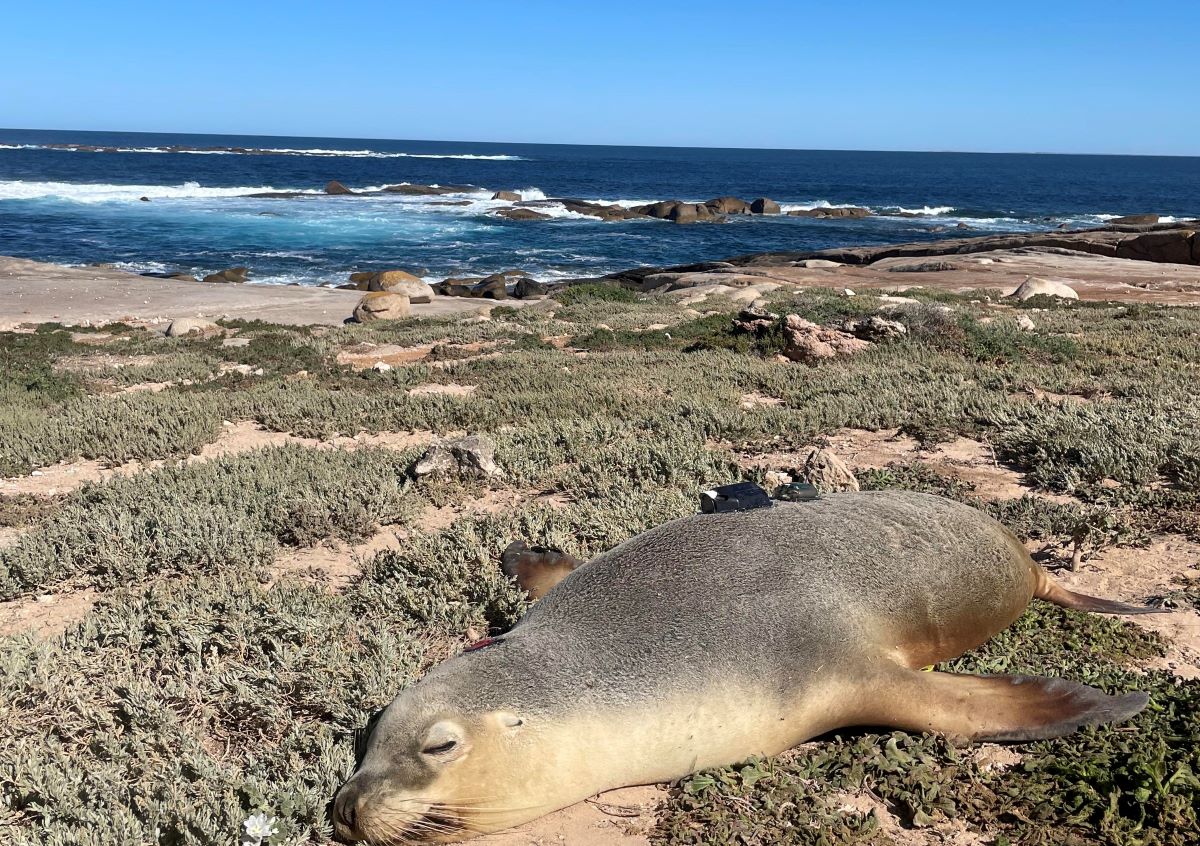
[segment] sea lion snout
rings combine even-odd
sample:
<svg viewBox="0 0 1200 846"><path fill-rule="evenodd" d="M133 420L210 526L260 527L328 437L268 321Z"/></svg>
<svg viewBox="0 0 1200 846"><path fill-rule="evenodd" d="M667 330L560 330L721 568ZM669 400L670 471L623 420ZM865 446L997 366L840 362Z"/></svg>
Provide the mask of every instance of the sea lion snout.
<svg viewBox="0 0 1200 846"><path fill-rule="evenodd" d="M524 720L508 711L456 712L445 707L444 701L436 712L428 707L427 696L409 691L397 698L367 730L369 735L362 739L356 770L334 797L331 814L336 837L343 842L400 843L417 844L455 841L508 825L511 815L502 787L508 783L514 761L510 747L524 725Z"/></svg>

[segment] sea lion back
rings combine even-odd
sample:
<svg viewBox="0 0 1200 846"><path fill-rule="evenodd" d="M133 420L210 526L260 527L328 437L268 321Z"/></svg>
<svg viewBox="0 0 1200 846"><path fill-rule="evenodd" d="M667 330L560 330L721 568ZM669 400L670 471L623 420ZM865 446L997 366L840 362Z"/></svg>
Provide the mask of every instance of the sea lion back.
<svg viewBox="0 0 1200 846"><path fill-rule="evenodd" d="M1034 585L1032 563L1018 541L994 519L966 505L926 494L889 491L833 494L806 503L778 503L769 508L685 517L648 531L581 566L541 600L519 627L563 623L588 643L588 647L654 655L651 646L669 644L676 654L689 655L693 643L705 649L709 660L744 662L752 655L795 661L806 646L829 645L921 638L923 632L961 628L953 623L965 608L1014 618L1031 598Z"/></svg>

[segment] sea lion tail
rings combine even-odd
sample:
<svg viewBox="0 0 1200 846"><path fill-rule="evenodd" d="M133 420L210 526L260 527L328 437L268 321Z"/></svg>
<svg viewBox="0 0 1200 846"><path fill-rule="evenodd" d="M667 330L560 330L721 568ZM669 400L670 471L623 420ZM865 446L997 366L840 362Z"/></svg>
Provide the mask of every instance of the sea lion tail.
<svg viewBox="0 0 1200 846"><path fill-rule="evenodd" d="M1140 606L1091 596L1066 589L1056 582L1041 568L1034 565L1036 584L1033 596L1066 608L1104 614L1119 614L1132 615L1163 612L1167 609L1146 606Z"/></svg>
<svg viewBox="0 0 1200 846"><path fill-rule="evenodd" d="M899 668L876 686L865 714L868 724L942 733L952 738L972 742L1020 742L1052 738L1072 733L1081 727L1126 721L1142 710L1150 699L1144 691L1113 695L1067 679L1029 676L972 676L937 672L925 673Z"/></svg>

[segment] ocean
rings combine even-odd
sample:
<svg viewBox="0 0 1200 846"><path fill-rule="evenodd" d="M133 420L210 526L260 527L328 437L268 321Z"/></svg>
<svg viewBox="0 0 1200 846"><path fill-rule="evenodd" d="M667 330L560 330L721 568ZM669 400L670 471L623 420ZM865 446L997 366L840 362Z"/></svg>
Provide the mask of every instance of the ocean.
<svg viewBox="0 0 1200 846"><path fill-rule="evenodd" d="M1200 217L1200 158L631 147L18 130L0 130L0 254L69 264L110 263L135 271L204 274L239 264L250 268L252 282L334 285L358 269L407 268L432 281L520 268L543 280L595 275L640 265L680 264L756 252L923 240L957 235L1092 226L1118 215L1151 212L1174 218ZM869 207L873 217L846 220L772 216L731 216L726 223L675 224L657 220L599 221L552 205L548 221L509 221L489 212L510 204L489 199L496 190L518 191L526 200L562 197L632 205L666 199L701 201L719 196L770 197L786 210L848 205ZM447 196L326 196L322 187L332 179L356 190L401 183L479 186ZM253 198L250 193L304 192L288 198Z"/></svg>

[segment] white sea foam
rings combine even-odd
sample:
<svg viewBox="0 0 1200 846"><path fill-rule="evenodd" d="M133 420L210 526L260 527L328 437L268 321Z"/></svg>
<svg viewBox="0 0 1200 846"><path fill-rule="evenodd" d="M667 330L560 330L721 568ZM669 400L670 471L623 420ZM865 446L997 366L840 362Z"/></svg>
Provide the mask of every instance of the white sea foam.
<svg viewBox="0 0 1200 846"><path fill-rule="evenodd" d="M194 181L175 186L153 185L89 184L84 183L23 181L0 181L0 200L22 200L57 199L82 203L135 202L146 196L151 200L166 199L214 198L236 197L261 192L272 192L278 190L269 186L249 187L205 187ZM315 190L307 190L296 193L317 194L323 193Z"/></svg>
<svg viewBox="0 0 1200 846"><path fill-rule="evenodd" d="M956 208L951 206L938 206L932 207L927 205L919 208L893 207L887 207L878 213L882 215L886 215L890 212L892 213L913 214L925 216L936 216L945 215L956 210Z"/></svg>
<svg viewBox="0 0 1200 846"><path fill-rule="evenodd" d="M322 157L447 159L490 161L527 161L524 157L506 154L468 154L389 152L370 150L345 150L314 148L209 148L154 146L132 147L128 146L74 145L0 144L0 150L38 149L71 152L145 153L153 154L170 153L196 155L276 155Z"/></svg>

